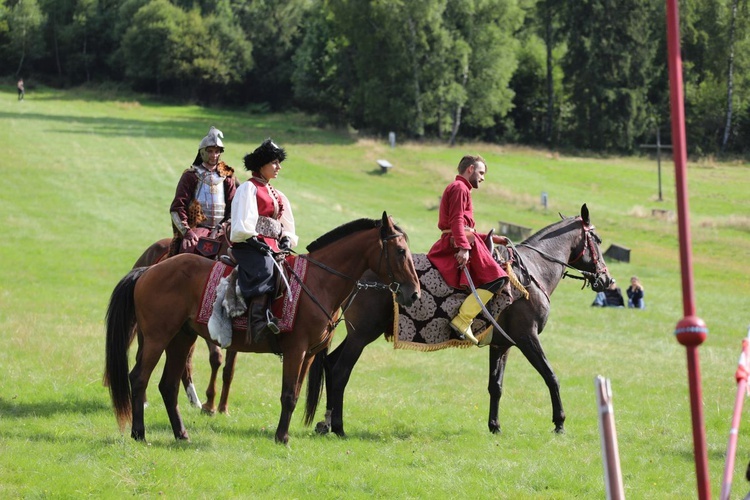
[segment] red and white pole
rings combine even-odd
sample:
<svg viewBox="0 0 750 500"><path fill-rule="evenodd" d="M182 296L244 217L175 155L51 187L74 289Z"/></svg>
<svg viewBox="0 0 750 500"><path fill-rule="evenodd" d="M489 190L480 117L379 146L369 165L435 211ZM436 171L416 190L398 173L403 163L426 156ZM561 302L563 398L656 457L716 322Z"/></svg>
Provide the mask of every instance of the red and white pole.
<svg viewBox="0 0 750 500"><path fill-rule="evenodd" d="M682 67L680 48L679 12L677 0L667 0L667 36L670 91L672 141L675 167L676 189L684 316L677 324L674 332L678 342L686 347L688 375L693 430L694 452L698 494L700 499L710 499L710 493L706 442L698 348L706 340L708 329L704 322L696 315L693 286L692 263L686 167L687 162Z"/></svg>
<svg viewBox="0 0 750 500"><path fill-rule="evenodd" d="M727 448L727 455L724 472L721 495L721 500L728 500L730 495L735 459L737 443L743 405L747 392L748 375L750 371L750 330L749 328L748 335L742 342L742 350L735 375L737 383L737 391L733 415Z"/></svg>
<svg viewBox="0 0 750 500"><path fill-rule="evenodd" d="M595 379L595 388L597 400L601 447L607 500L625 500L619 455L618 443L615 423L610 380L598 375Z"/></svg>

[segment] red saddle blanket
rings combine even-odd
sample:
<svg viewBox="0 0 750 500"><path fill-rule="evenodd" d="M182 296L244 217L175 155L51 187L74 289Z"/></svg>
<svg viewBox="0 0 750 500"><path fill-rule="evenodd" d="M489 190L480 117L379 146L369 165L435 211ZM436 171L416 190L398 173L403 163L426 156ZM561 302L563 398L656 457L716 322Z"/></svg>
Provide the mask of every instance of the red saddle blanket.
<svg viewBox="0 0 750 500"><path fill-rule="evenodd" d="M294 327L299 299L302 289L300 281L304 282L306 274L308 260L291 255L286 258L286 264L292 268L300 280L294 277L289 278L291 290L286 290L282 296L274 300L271 310L274 316L279 319L278 325L281 333L291 331ZM213 306L216 299L217 287L221 279L228 276L232 272L233 268L217 261L214 265L207 279L202 295L199 312L196 321L201 324L207 325L213 311ZM247 330L248 318L246 313L245 315L232 319L232 327L233 331L243 332Z"/></svg>

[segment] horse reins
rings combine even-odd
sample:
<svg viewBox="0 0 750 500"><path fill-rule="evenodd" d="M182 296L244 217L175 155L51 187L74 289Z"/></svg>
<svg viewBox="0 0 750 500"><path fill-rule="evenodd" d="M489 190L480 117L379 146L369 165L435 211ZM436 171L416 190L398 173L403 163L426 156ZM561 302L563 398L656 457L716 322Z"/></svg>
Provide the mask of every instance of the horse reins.
<svg viewBox="0 0 750 500"><path fill-rule="evenodd" d="M563 277L569 277L573 279L584 280L584 286L597 278L600 274L608 272L604 264L604 269L600 269L600 262L594 250L590 232L594 230L596 226L590 225L586 225L580 217L578 217L582 224L582 230L584 234L584 240L581 251L575 258L566 262L562 261L535 247L526 243L521 243L518 245L534 250L548 260L559 264L567 268L580 272L583 276L577 276L563 271ZM593 273L577 269L571 265L581 259L585 254L588 247L595 265L596 272Z"/></svg>
<svg viewBox="0 0 750 500"><path fill-rule="evenodd" d="M345 304L341 307L342 313L338 320L334 320L333 318L295 271L291 267L287 265L288 269L306 293L328 318L330 327L329 333L333 331L343 319L343 314L351 305L360 290L373 288L383 290L387 290L394 294L398 292L400 288L400 283L396 282L392 270L387 248L386 242L391 239L404 235L398 232L381 238L382 245L379 263L379 269L382 264L383 258L385 256L387 266L388 276L393 281L388 285L378 282L373 282L362 280L358 280L336 270L327 265L312 258L308 254L304 255L298 255L299 258L303 258L330 273L341 278L351 281L355 281L356 288L349 296Z"/></svg>

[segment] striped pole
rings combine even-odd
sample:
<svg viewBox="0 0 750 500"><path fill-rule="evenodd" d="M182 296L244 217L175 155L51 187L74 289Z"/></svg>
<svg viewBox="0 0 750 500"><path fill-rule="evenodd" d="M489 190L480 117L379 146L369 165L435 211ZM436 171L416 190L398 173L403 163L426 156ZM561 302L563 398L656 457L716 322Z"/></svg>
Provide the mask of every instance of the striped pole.
<svg viewBox="0 0 750 500"><path fill-rule="evenodd" d="M686 346L689 389L693 431L694 453L698 495L700 499L710 499L710 492L703 406L698 347L706 340L708 329L705 324L696 314L693 284L691 243L689 225L688 193L686 175L687 160L681 54L680 49L679 13L677 0L667 0L667 34L673 154L674 158L682 282L683 306L684 317L678 322L674 333L679 343Z"/></svg>
<svg viewBox="0 0 750 500"><path fill-rule="evenodd" d="M601 447L607 500L625 500L621 471L617 437L615 426L611 387L610 380L598 375L595 379L595 386L597 401Z"/></svg>
<svg viewBox="0 0 750 500"><path fill-rule="evenodd" d="M721 500L728 500L730 495L735 459L737 443L743 405L747 390L748 375L750 371L750 367L748 364L750 361L750 328L747 336L742 342L742 350L735 375L737 383L737 391L734 410L727 448L727 455L724 472L721 495Z"/></svg>

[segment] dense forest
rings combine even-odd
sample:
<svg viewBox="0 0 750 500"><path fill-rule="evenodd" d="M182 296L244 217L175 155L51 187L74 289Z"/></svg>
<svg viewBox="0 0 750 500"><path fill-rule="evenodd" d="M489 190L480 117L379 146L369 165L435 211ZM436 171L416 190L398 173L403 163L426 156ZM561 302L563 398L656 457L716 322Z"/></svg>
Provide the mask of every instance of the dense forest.
<svg viewBox="0 0 750 500"><path fill-rule="evenodd" d="M643 143L654 143L659 129L663 144L670 140L665 8L665 0L581 0L569 3L552 0L0 0L0 76L57 87L115 84L164 98L213 106L243 106L248 109L280 111L296 109L317 115L324 124L353 127L363 133L381 136L393 131L403 137L454 142L468 139L616 153L635 153ZM750 115L748 69L750 62L750 23L747 0L680 1L688 144L691 155L747 154L750 149Z"/></svg>

